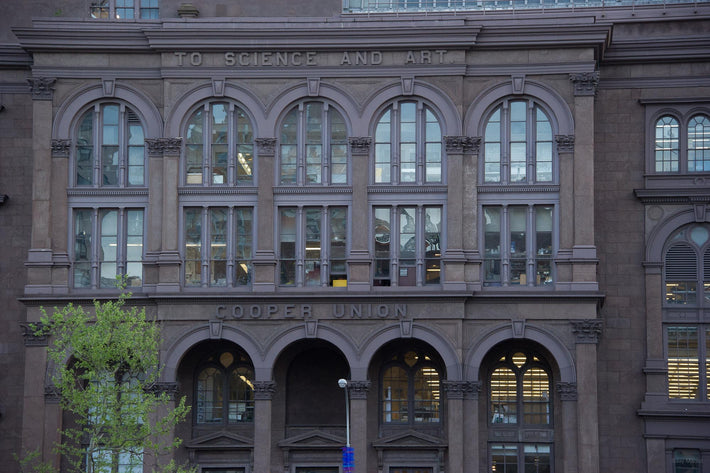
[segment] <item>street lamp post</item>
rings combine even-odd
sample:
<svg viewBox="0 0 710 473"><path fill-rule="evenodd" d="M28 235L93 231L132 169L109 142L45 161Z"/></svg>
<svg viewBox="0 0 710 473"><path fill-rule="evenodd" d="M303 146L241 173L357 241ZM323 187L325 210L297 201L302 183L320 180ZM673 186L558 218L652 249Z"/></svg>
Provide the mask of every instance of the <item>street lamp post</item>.
<svg viewBox="0 0 710 473"><path fill-rule="evenodd" d="M350 409L349 402L348 383L346 379L340 378L338 382L339 387L344 389L345 396L346 416L346 445L343 449L343 473L354 473L354 451L350 444Z"/></svg>

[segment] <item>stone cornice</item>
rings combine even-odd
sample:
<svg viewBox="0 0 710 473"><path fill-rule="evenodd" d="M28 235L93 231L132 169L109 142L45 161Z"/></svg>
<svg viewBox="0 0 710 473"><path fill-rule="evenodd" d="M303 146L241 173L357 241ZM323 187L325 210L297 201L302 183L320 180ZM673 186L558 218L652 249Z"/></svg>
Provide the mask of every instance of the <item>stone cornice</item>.
<svg viewBox="0 0 710 473"><path fill-rule="evenodd" d="M702 187L645 189L635 189L634 193L639 200L645 204L701 204L703 203L710 204L710 188Z"/></svg>
<svg viewBox="0 0 710 473"><path fill-rule="evenodd" d="M376 194L407 193L407 194L416 193L447 193L447 187L443 185L426 185L414 186L407 184L409 185L369 185L367 189L369 193Z"/></svg>

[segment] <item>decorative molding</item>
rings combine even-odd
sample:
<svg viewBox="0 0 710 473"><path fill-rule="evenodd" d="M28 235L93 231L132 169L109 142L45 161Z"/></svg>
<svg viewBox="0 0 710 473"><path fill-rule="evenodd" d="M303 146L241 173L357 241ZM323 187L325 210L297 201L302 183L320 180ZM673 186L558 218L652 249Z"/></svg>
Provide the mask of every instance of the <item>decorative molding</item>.
<svg viewBox="0 0 710 473"><path fill-rule="evenodd" d="M371 385L371 381L363 380L358 381L348 380L347 385L349 395L351 399L366 399Z"/></svg>
<svg viewBox="0 0 710 473"><path fill-rule="evenodd" d="M203 196L208 195L212 196L217 195L254 195L258 193L258 187L254 186L245 186L235 187L222 185L222 186L207 187L202 185L193 185L189 186L182 186L178 187L178 195L191 196L189 195Z"/></svg>
<svg viewBox="0 0 710 473"><path fill-rule="evenodd" d="M602 332L603 325L602 320L596 319L586 319L579 321L575 320L571 322L573 328L572 330L575 336L575 342L582 344L596 344L599 342L599 338Z"/></svg>
<svg viewBox="0 0 710 473"><path fill-rule="evenodd" d="M276 390L276 383L272 381L254 381L254 400L271 400Z"/></svg>
<svg viewBox="0 0 710 473"><path fill-rule="evenodd" d="M177 382L156 382L146 387L145 391L152 394L159 396L165 394L173 401L177 399L179 390Z"/></svg>
<svg viewBox="0 0 710 473"><path fill-rule="evenodd" d="M364 137L349 137L349 143L350 147L351 155L364 156L368 156L369 154L372 141L372 137L366 136Z"/></svg>
<svg viewBox="0 0 710 473"><path fill-rule="evenodd" d="M524 94L525 82L525 74L512 74L511 78L513 94L519 95Z"/></svg>
<svg viewBox="0 0 710 473"><path fill-rule="evenodd" d="M40 322L36 322L34 323L23 323L21 324L25 346L34 346L39 347L48 346L48 334L44 331L45 326Z"/></svg>
<svg viewBox="0 0 710 473"><path fill-rule="evenodd" d="M447 154L455 154L472 153L477 154L480 149L480 145L482 140L481 137L457 136L444 136L445 145Z"/></svg>
<svg viewBox="0 0 710 473"><path fill-rule="evenodd" d="M412 336L412 320L404 319L400 321L400 337L403 338L411 338Z"/></svg>
<svg viewBox="0 0 710 473"><path fill-rule="evenodd" d="M558 153L574 153L575 135L555 135L554 139L557 144L557 149Z"/></svg>
<svg viewBox="0 0 710 473"><path fill-rule="evenodd" d="M147 146L149 156L172 155L179 155L182 147L182 137L176 137L172 138L166 138L144 139Z"/></svg>
<svg viewBox="0 0 710 473"><path fill-rule="evenodd" d="M209 320L209 333L210 339L222 339L223 324L223 320L216 319L218 320Z"/></svg>
<svg viewBox="0 0 710 473"><path fill-rule="evenodd" d="M126 198L131 197L145 197L149 195L149 192L147 188L140 188L136 189L132 188L119 188L115 189L103 188L91 188L89 189L76 188L72 189L67 189L67 197L122 197Z"/></svg>
<svg viewBox="0 0 710 473"><path fill-rule="evenodd" d="M305 334L306 338L315 338L317 337L318 325L318 320L316 319L314 320L306 320L304 325L305 327Z"/></svg>
<svg viewBox="0 0 710 473"><path fill-rule="evenodd" d="M442 387L444 392L446 393L447 399L477 399L481 389L481 382L465 381L442 381Z"/></svg>
<svg viewBox="0 0 710 473"><path fill-rule="evenodd" d="M255 141L257 147L257 151L259 156L274 156L275 154L276 138L256 138Z"/></svg>
<svg viewBox="0 0 710 473"><path fill-rule="evenodd" d="M177 13L180 18L197 18L199 15L199 10L190 3L188 2L186 3L181 3L178 9Z"/></svg>
<svg viewBox="0 0 710 473"><path fill-rule="evenodd" d="M104 97L113 97L115 92L115 79L102 79L102 81L103 93Z"/></svg>
<svg viewBox="0 0 710 473"><path fill-rule="evenodd" d="M55 78L35 77L37 78L28 78L27 81L29 85L33 100L53 100L54 85L57 79Z"/></svg>
<svg viewBox="0 0 710 473"><path fill-rule="evenodd" d="M44 386L44 393L45 403L50 404L56 404L60 403L61 399L61 393L59 389L53 384Z"/></svg>
<svg viewBox="0 0 710 473"><path fill-rule="evenodd" d="M279 186L273 188L274 195L310 194L352 194L352 187L346 186L331 186L321 185L299 186L294 186L290 185L288 186Z"/></svg>
<svg viewBox="0 0 710 473"><path fill-rule="evenodd" d="M574 96L595 96L596 94L599 82L599 72L597 71L590 72L574 73L569 75L569 79L574 83Z"/></svg>
<svg viewBox="0 0 710 473"><path fill-rule="evenodd" d="M577 384L569 382L558 382L556 385L556 390L560 397L560 400L565 401L577 401Z"/></svg>
<svg viewBox="0 0 710 473"><path fill-rule="evenodd" d="M479 194L490 193L555 193L560 191L560 185L548 185L479 185L477 188Z"/></svg>
<svg viewBox="0 0 710 473"><path fill-rule="evenodd" d="M217 79L212 79L212 81L213 95L217 97L223 97L224 95L225 83L226 82L224 78L221 78Z"/></svg>
<svg viewBox="0 0 710 473"><path fill-rule="evenodd" d="M68 139L51 139L51 154L53 158L68 158L70 153L70 149L72 142Z"/></svg>
<svg viewBox="0 0 710 473"><path fill-rule="evenodd" d="M512 328L513 338L524 338L525 334L525 320L512 320L511 323Z"/></svg>
<svg viewBox="0 0 710 473"><path fill-rule="evenodd" d="M421 193L440 193L445 194L447 191L447 187L440 185L421 185L417 186L407 185L393 185L389 184L387 185L369 185L367 191L372 194L379 194L402 193L410 194Z"/></svg>
<svg viewBox="0 0 710 473"><path fill-rule="evenodd" d="M405 95L413 95L414 82L414 78L412 77L402 77L401 80L402 90L402 94Z"/></svg>
<svg viewBox="0 0 710 473"><path fill-rule="evenodd" d="M312 97L314 96L318 96L319 94L320 82L320 78L308 78L307 83L308 95Z"/></svg>

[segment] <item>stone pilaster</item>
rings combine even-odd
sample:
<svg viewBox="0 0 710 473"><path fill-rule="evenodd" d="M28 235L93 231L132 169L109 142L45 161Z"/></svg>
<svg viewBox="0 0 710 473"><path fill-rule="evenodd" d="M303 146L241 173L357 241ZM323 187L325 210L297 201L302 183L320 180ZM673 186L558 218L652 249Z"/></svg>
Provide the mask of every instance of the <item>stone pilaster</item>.
<svg viewBox="0 0 710 473"><path fill-rule="evenodd" d="M367 396L371 385L370 381L364 380L348 380L348 391L350 402L351 416L350 414L351 437L351 445L354 449L355 473L367 473L368 450L367 433Z"/></svg>
<svg viewBox="0 0 710 473"><path fill-rule="evenodd" d="M371 260L369 252L369 237L371 233L367 231L370 213L368 203L369 161L372 138L368 137L350 137L349 140L351 160L352 194L351 220L352 224L350 257L348 262L349 266L349 272L348 291L369 291L371 287Z"/></svg>
<svg viewBox="0 0 710 473"><path fill-rule="evenodd" d="M458 471L463 472L465 463L464 455L465 447L464 439L465 437L465 422L461 421L465 418L464 399L467 394L472 394L475 390L475 386L473 383L464 381L442 381L442 389L446 396L447 404L447 419L449 446L448 447L448 460L447 471Z"/></svg>
<svg viewBox="0 0 710 473"><path fill-rule="evenodd" d="M560 446L563 469L564 473L576 473L578 470L578 459L577 450L578 446L577 437L577 407L576 402L578 397L577 384L570 382L558 382L555 387L561 403L561 411L559 417L562 421L557 424L563 433L560 437L562 441Z"/></svg>
<svg viewBox="0 0 710 473"><path fill-rule="evenodd" d="M272 381L255 381L254 384L254 417L254 449L253 453L254 469L255 472L270 472L271 455L272 400L276 387L276 383Z"/></svg>
<svg viewBox="0 0 710 473"><path fill-rule="evenodd" d="M259 204L257 210L258 217L257 238L253 263L254 269L253 290L257 292L272 292L275 288L275 283L277 275L273 236L274 230L274 192L275 172L276 138L264 137L255 139L258 163L258 185Z"/></svg>
<svg viewBox="0 0 710 473"><path fill-rule="evenodd" d="M597 362L597 344L602 331L602 320L590 320L572 321L576 344L577 398L576 412L577 426L577 439L578 473L599 473L599 438L597 376L598 371Z"/></svg>

